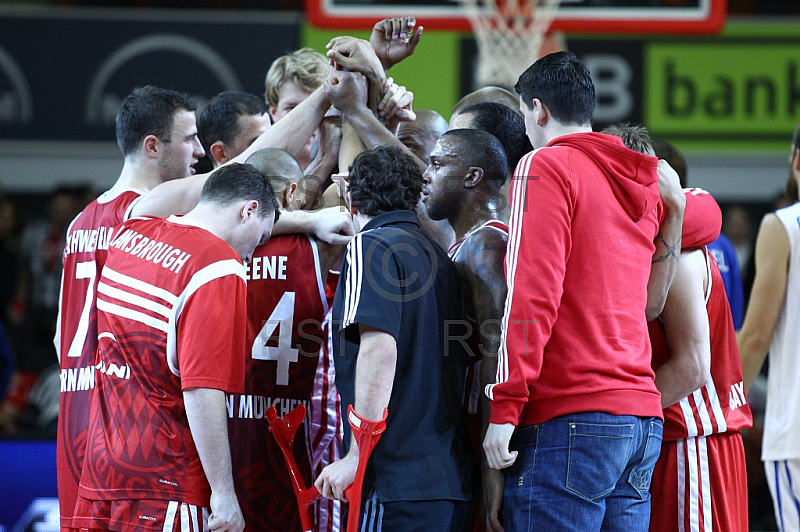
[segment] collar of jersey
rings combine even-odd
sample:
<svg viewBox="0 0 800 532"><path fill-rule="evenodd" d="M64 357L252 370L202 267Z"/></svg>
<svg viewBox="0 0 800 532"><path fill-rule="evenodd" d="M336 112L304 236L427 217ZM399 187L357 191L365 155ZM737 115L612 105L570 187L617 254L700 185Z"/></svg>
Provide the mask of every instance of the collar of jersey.
<svg viewBox="0 0 800 532"><path fill-rule="evenodd" d="M203 229L208 230L206 226L202 223L194 219L188 218L183 215L172 215L167 218L167 221L180 225L197 227Z"/></svg>
<svg viewBox="0 0 800 532"><path fill-rule="evenodd" d="M416 215L413 211L407 210L399 210L381 214L373 218L363 227L362 231L365 231L388 225L402 223L410 223L418 227L419 225Z"/></svg>

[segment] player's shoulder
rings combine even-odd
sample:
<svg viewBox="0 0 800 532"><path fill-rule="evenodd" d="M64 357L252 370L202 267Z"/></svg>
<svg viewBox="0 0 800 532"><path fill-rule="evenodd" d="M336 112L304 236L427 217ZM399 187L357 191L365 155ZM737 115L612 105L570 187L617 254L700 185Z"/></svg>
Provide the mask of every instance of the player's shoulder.
<svg viewBox="0 0 800 532"><path fill-rule="evenodd" d="M489 223L485 224L471 233L467 237L462 245L466 249L480 249L489 246L502 246L504 252L508 241L508 227L500 222L495 223Z"/></svg>
<svg viewBox="0 0 800 532"><path fill-rule="evenodd" d="M467 265L472 269L476 268L478 264L492 263L504 260L507 251L508 239L508 233L501 228L487 224L471 233L463 242L454 260L457 264L462 263Z"/></svg>

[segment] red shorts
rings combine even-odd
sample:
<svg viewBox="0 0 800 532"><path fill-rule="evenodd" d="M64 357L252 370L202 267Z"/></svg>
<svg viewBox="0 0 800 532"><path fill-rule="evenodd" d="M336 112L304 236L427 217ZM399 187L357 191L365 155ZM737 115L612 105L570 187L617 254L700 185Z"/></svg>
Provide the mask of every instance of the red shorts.
<svg viewBox="0 0 800 532"><path fill-rule="evenodd" d="M99 501L89 500L79 496L75 506L74 523L84 531L95 532L105 531L168 532L178 532L183 531L198 532L209 529L207 525L209 513L208 508L172 501L150 500L131 500Z"/></svg>
<svg viewBox="0 0 800 532"><path fill-rule="evenodd" d="M664 442L654 470L650 490L652 503L650 532L748 532L748 507L745 456L741 436L736 432Z"/></svg>

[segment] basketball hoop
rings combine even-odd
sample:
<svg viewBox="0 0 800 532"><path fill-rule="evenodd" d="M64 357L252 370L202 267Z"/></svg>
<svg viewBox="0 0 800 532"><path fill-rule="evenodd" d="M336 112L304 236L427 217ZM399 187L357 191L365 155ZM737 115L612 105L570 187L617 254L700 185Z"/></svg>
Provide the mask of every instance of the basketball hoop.
<svg viewBox="0 0 800 532"><path fill-rule="evenodd" d="M458 0L471 24L476 37L479 52L477 77L480 84L510 87L514 85L523 71L539 58L539 53L546 33L557 13L560 0Z"/></svg>

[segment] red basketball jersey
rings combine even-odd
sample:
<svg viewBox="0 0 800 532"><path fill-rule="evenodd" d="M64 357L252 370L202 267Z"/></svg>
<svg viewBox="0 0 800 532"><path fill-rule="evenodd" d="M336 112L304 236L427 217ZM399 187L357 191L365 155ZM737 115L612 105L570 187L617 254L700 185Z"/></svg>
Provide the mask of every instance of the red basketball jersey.
<svg viewBox="0 0 800 532"><path fill-rule="evenodd" d="M482 452L481 429L481 406L480 402L482 389L480 379L482 356L480 341L481 327L472 315L466 317L470 327L469 336L466 340L467 353L470 358L465 381L464 406L463 410L465 414L464 420L469 438L472 452L475 457L480 457ZM448 250L448 256L455 262L466 240L479 231L485 228L502 231L508 238L508 226L500 221L492 220L478 227L453 244ZM479 512L478 500L473 500L469 511L470 531L476 531L483 530ZM480 473L477 471L473 474L477 477Z"/></svg>
<svg viewBox="0 0 800 532"><path fill-rule="evenodd" d="M471 329L471 333L467 340L468 354L471 358L466 377L465 404L468 413L476 415L479 411L481 389L479 376L480 370L480 360L482 356L480 344L481 327L472 316L467 316ZM465 241L477 232L486 228L490 228L503 232L508 238L508 226L500 221L492 220L478 227L453 244L448 250L448 256L455 262ZM477 427L479 427L479 421L475 421ZM480 442L477 442L477 448L480 448Z"/></svg>
<svg viewBox="0 0 800 532"><path fill-rule="evenodd" d="M237 394L243 390L246 328L246 287L244 269L233 248L191 219L173 216L166 219L140 218L124 223L114 235L97 290L98 327L97 386L91 405L87 448L79 494L90 500L156 499L209 507L210 490L189 427L183 397L186 388L209 388Z"/></svg>
<svg viewBox="0 0 800 532"><path fill-rule="evenodd" d="M61 374L60 400L57 435L57 476L61 526L71 528L73 511L75 505L86 446L86 433L88 426L90 394L95 385L95 353L97 346L96 290L99 276L108 254L108 245L117 227L127 219L133 205L144 193L137 190L125 190L115 195L104 194L91 203L76 217L68 228L63 258L63 269L55 345L59 358Z"/></svg>
<svg viewBox="0 0 800 532"><path fill-rule="evenodd" d="M279 416L283 416L300 404L305 405L311 416L311 399L319 366L330 363L320 355L326 352L328 306L316 243L306 235L279 235L255 249L252 262L246 267L247 280L248 335L245 389L244 394L228 396L229 429L231 440L235 486L248 531L301 531L298 509L284 459L274 438L269 432L265 412L271 406L275 407ZM294 455L307 484L311 482L311 452L313 440L309 433L309 417L294 439Z"/></svg>
<svg viewBox="0 0 800 532"><path fill-rule="evenodd" d="M752 426L752 418L745 393L738 347L730 310L718 266L711 255L705 250L708 269L708 281L706 306L709 320L711 356L711 377L705 385L686 398L664 410L664 441L675 440L683 438L738 431ZM648 323L653 352L652 364L655 371L671 356L662 325L658 319Z"/></svg>

